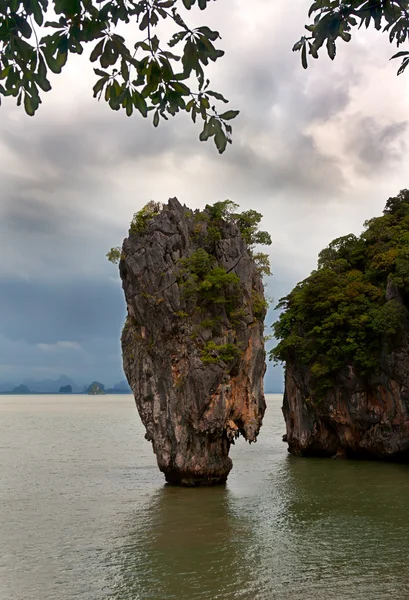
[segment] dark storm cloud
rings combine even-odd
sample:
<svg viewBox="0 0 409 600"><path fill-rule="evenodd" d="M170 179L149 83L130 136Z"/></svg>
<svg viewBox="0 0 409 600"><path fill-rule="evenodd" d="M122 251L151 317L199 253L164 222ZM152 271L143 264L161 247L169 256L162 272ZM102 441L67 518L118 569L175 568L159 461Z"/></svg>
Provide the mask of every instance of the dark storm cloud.
<svg viewBox="0 0 409 600"><path fill-rule="evenodd" d="M43 280L27 281L0 280L0 334L11 340L24 340L31 344L54 344L59 341L74 340L80 343L89 338L96 337L118 337L123 324L125 311L123 295L119 282L107 279L85 280L78 278L74 280Z"/></svg>
<svg viewBox="0 0 409 600"><path fill-rule="evenodd" d="M0 381L11 381L17 384L27 377L38 379L49 376L54 378L63 373L81 382L90 379L98 379L110 385L123 379L119 338L125 315L125 308L122 291L118 281L104 280L80 280L19 282L2 279L0 285Z"/></svg>
<svg viewBox="0 0 409 600"><path fill-rule="evenodd" d="M15 231L21 234L38 235L47 235L59 233L64 226L61 211L55 206L51 205L47 205L35 198L31 197L26 198L17 196L12 196L9 200L5 200L5 209L3 212L3 219L2 228Z"/></svg>

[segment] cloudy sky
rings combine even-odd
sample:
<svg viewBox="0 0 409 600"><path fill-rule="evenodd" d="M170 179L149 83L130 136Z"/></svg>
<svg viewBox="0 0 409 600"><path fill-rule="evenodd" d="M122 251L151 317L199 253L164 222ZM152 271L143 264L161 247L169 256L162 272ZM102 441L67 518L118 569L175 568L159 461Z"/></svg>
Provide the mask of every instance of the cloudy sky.
<svg viewBox="0 0 409 600"><path fill-rule="evenodd" d="M122 378L119 338L125 311L118 270L105 259L106 250L122 241L133 213L149 200L164 201L173 196L194 209L229 197L243 208L255 208L265 215L262 226L272 234L273 244L270 251L274 277L267 282L268 294L277 300L315 267L317 254L332 238L352 232L359 233L364 220L380 213L387 198L409 185L405 172L409 133L409 75L396 77L397 64L388 60L394 52L385 35L360 31L352 43L339 45L337 59L332 63L324 53L306 72L301 68L299 55L291 52L292 45L301 35L310 3L306 0L285 1L257 0L219 0L189 19L220 29L225 56L209 72L214 88L224 93L241 113L234 126L234 144L220 157L213 144L198 142L199 129L182 115L154 129L151 123L135 116L130 119L92 98L93 71L83 58L71 57L63 74L53 79L53 90L43 98L43 104L35 117L28 117L9 100L0 107L0 381L18 382L25 377L42 378L65 374L82 383L96 378L110 385ZM281 371L268 366L267 390L281 386Z"/></svg>

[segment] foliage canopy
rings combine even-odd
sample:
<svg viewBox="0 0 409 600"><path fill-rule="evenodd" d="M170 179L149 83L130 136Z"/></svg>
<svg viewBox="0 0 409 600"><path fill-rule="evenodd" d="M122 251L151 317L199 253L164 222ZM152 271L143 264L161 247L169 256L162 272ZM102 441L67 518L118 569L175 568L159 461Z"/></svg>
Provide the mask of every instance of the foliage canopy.
<svg viewBox="0 0 409 600"><path fill-rule="evenodd" d="M398 47L408 41L409 31L409 0L354 0L347 2L340 0L316 0L311 4L308 16L314 15L313 22L305 26L308 34L302 36L294 46L292 51L300 51L303 68L308 68L308 55L317 58L320 50L325 43L329 57L333 60L336 55L336 44L339 39L349 43L352 36L351 32L353 28L364 26L368 28L372 25L379 31L389 32L389 41ZM398 71L398 75L404 72L409 64L409 51L400 51L391 58L403 58Z"/></svg>
<svg viewBox="0 0 409 600"><path fill-rule="evenodd" d="M94 71L97 78L93 88L94 97L105 100L113 110L124 110L129 117L137 110L144 118L151 112L155 128L162 117L166 120L180 111L188 111L194 123L198 117L203 120L203 129L200 135L202 141L212 138L221 154L231 140L232 129L229 121L237 116L238 110L217 111L215 104L228 102L219 92L210 89L210 82L205 76L205 67L225 54L214 45L220 37L219 33L206 26L192 28L187 24L184 13L197 4L203 11L211 0L0 0L0 96L13 96L29 115L34 115L41 102L41 93L51 89L48 72L60 73L66 64L69 54L82 54L87 44L92 44L89 60L97 65ZM141 36L130 44L117 32L120 26L137 24ZM173 32L167 44L156 35L156 27L165 21L173 24Z"/></svg>
<svg viewBox="0 0 409 600"><path fill-rule="evenodd" d="M194 123L199 117L204 125L199 137L202 142L212 137L219 152L223 153L231 139L232 129L230 121L238 115L238 110L221 110L216 107L228 102L221 93L210 88L210 82L205 75L205 68L225 54L216 44L221 34L205 25L196 27L188 26L186 14L194 6L204 11L211 0L0 0L0 96L13 96L29 115L34 115L42 101L41 94L52 90L48 72L59 74L66 64L69 54L82 54L87 44L91 45L89 60L96 65L94 71L97 78L93 87L93 97L105 100L113 110L124 110L128 117L136 111L146 118L151 113L154 126L182 111L189 113ZM306 26L308 32L294 45L293 50L301 52L302 66L307 69L309 55L317 59L319 51L325 43L330 58L335 59L337 40L350 41L353 27L374 25L377 30L388 31L390 40L399 46L409 40L409 0L315 0L310 7L309 16L315 15L313 23ZM159 38L157 32L165 21L172 24L172 33L168 41ZM402 50L392 57L402 59L398 74L402 73L409 64L409 51ZM136 24L140 32L138 39L129 41L117 32L126 33Z"/></svg>
<svg viewBox="0 0 409 600"><path fill-rule="evenodd" d="M319 254L318 267L309 277L297 285L288 296L280 300L278 307L284 310L274 327L275 336L280 341L269 357L282 361L302 363L310 369L314 388L312 393L317 397L333 385L335 375L347 365L352 365L360 375L368 376L379 371L382 355L395 347L406 324L409 304L409 190L403 190L395 197L387 201L383 216L366 221L363 233L358 237L352 234L336 239ZM398 294L386 294L387 288L396 290Z"/></svg>

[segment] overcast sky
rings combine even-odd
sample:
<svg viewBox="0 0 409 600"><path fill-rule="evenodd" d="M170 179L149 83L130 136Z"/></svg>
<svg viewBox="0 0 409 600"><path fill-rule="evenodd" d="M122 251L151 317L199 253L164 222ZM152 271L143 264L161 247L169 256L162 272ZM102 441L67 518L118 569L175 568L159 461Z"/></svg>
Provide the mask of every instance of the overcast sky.
<svg viewBox="0 0 409 600"><path fill-rule="evenodd" d="M274 239L270 251L274 277L268 281L268 294L277 300L314 269L318 251L337 236L361 231L363 220L380 214L387 198L409 185L406 160L409 137L409 74L396 78L397 62L388 62L395 49L388 44L387 36L360 30L350 44L339 43L337 59L332 63L324 53L306 72L301 67L299 54L290 50L302 33L310 2L306 0L283 1L259 0L217 0L205 11L192 13L193 20L220 29L225 56L209 71L214 89L223 92L242 113L234 124L234 144L220 157L212 143L198 142L199 128L182 115L154 129L151 123L135 116L130 119L92 98L93 71L83 58L71 56L65 72L52 80L53 87L34 118L28 117L8 99L0 108L0 381L19 382L23 377L45 378L65 374L81 382L98 379L110 385L122 378L119 338L125 312L121 287L116 268L104 258L109 247L121 243L133 214L151 199L163 202L173 196L194 209L229 197L244 209L255 208L265 215L262 225ZM280 387L281 372L268 367L266 389Z"/></svg>

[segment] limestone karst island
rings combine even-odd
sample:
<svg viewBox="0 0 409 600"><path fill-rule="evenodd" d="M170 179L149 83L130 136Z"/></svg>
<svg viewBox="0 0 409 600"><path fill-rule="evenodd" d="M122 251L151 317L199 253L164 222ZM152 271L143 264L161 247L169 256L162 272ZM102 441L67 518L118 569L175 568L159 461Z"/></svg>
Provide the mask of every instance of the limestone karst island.
<svg viewBox="0 0 409 600"><path fill-rule="evenodd" d="M257 230L261 215L252 210L240 214L229 200L193 212L174 198L164 205L150 203L135 215L122 248L112 249L108 256L119 265L128 314L122 333L123 365L133 396L161 470L169 483L188 486L224 484L231 469L230 446L240 435L250 442L256 442L266 408L263 390L263 377L265 372L264 323L267 307L262 280L263 273L270 273L267 255L254 251L256 243L271 243L268 233ZM282 312L273 329L278 342L269 357L285 363L285 389L283 411L289 452L295 455L408 461L409 456L408 327L409 269L409 191L403 190L397 197L388 199L383 216L367 221L360 237L351 234L337 239L320 253L317 269L278 304Z"/></svg>
<svg viewBox="0 0 409 600"><path fill-rule="evenodd" d="M205 211L192 211L173 198L164 207L151 203L135 216L121 250L119 268L126 300L128 314L122 335L122 344L124 371L135 396L136 404L146 431L146 438L152 443L159 467L168 482L187 486L220 484L225 482L232 466L229 456L230 446L240 434L250 442L256 441L265 410L263 379L265 371L264 322L267 307L261 275L269 267L266 255L253 252L252 247L259 242L270 243L269 235L256 229L261 216L254 211L238 214L230 212L237 206L228 201L205 207Z"/></svg>

